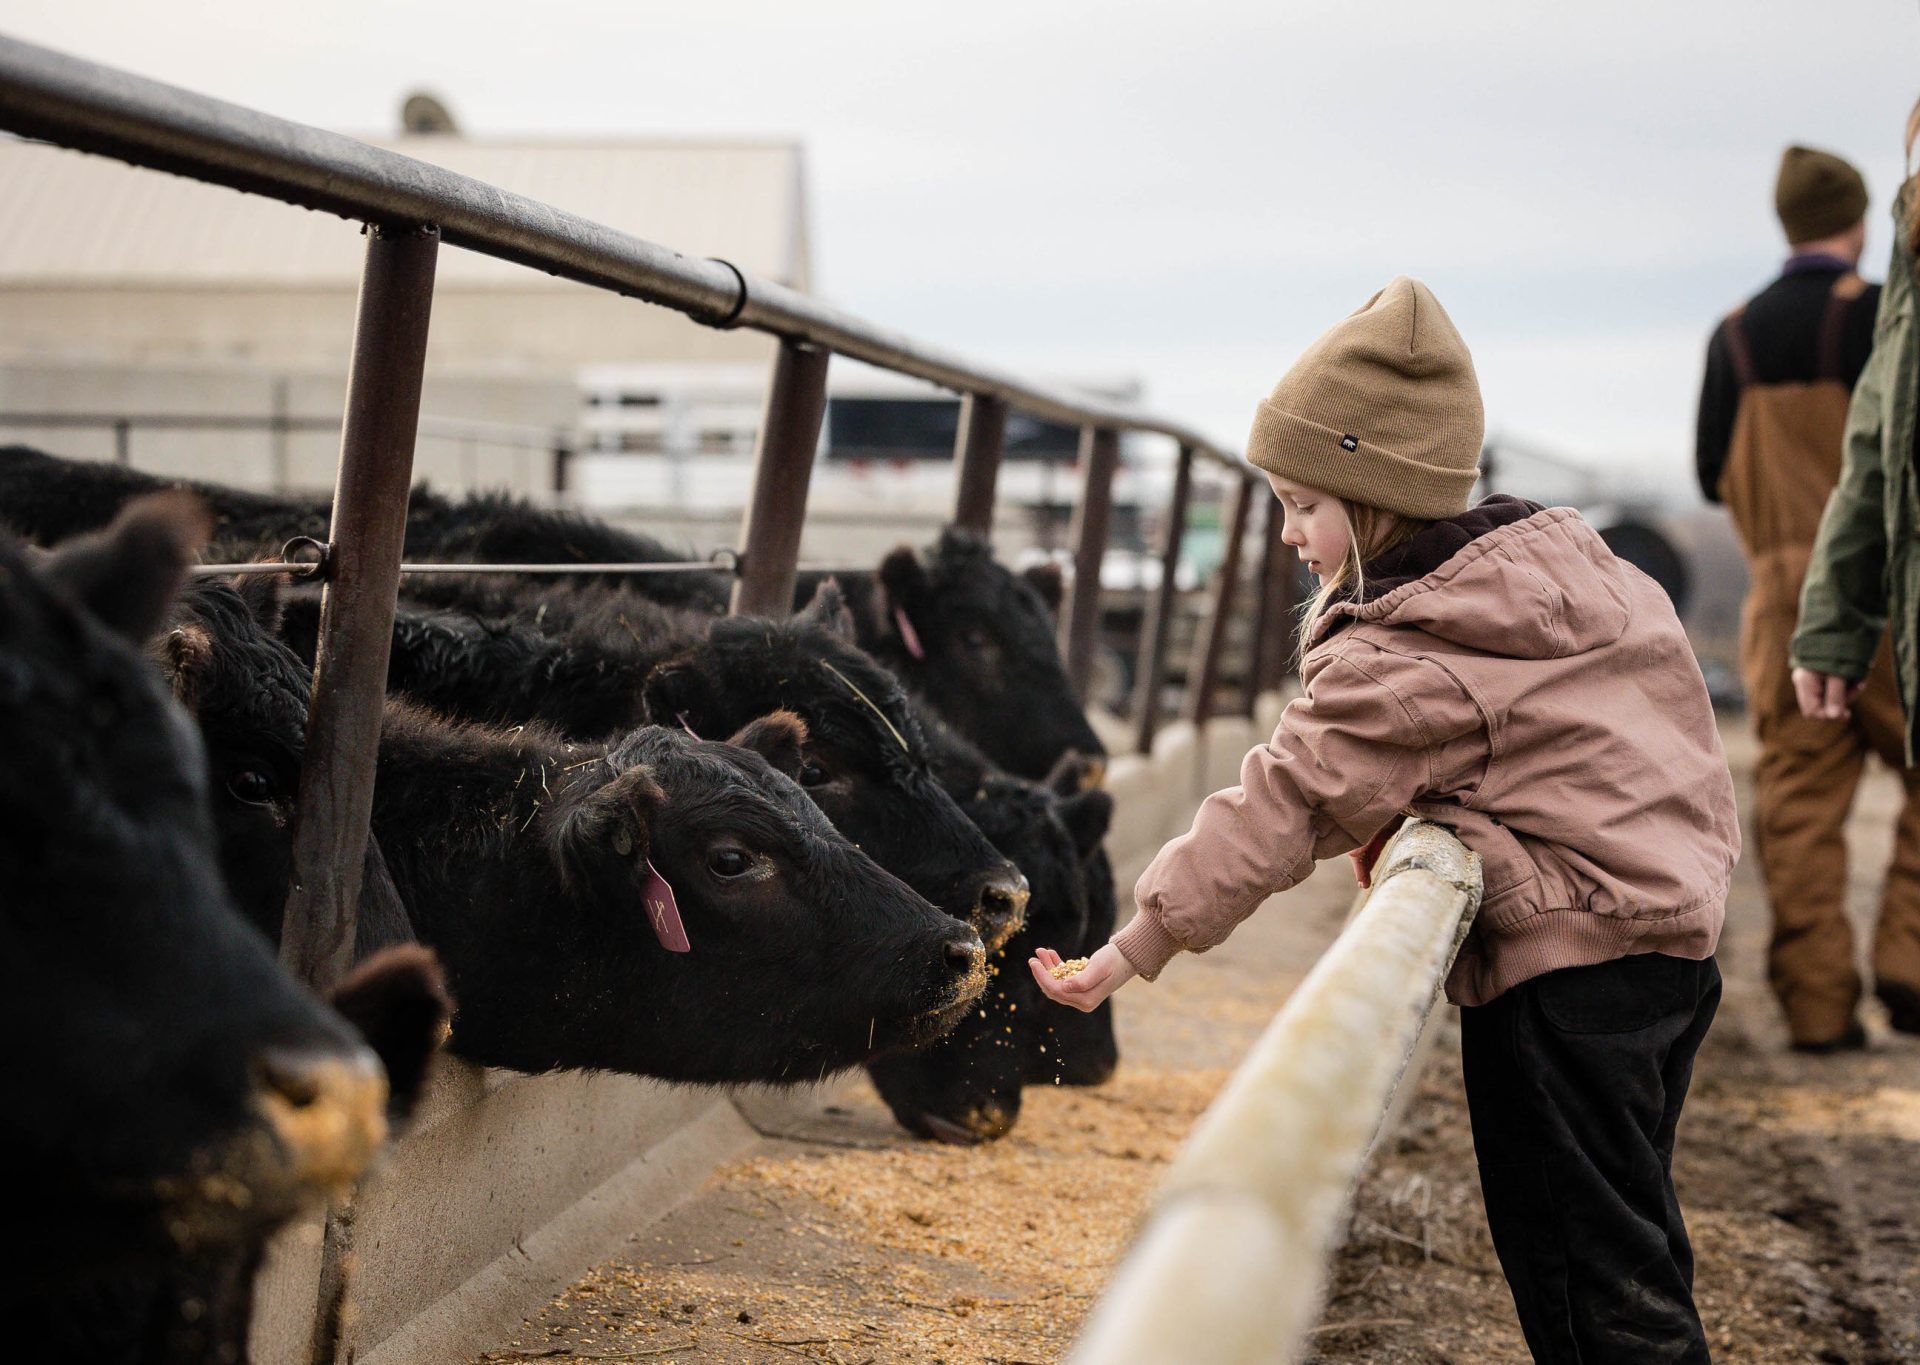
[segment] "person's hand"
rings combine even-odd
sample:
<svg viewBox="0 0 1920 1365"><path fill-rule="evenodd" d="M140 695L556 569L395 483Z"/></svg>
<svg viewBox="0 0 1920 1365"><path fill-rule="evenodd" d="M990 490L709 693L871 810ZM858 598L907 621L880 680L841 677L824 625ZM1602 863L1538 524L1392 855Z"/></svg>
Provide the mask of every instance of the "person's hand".
<svg viewBox="0 0 1920 1365"><path fill-rule="evenodd" d="M1864 680L1856 682L1839 675L1797 667L1792 669L1791 678L1798 706L1803 716L1814 719L1843 720L1847 718L1851 705L1864 688Z"/></svg>
<svg viewBox="0 0 1920 1365"><path fill-rule="evenodd" d="M1113 944L1107 943L1091 955L1087 966L1077 973L1064 979L1054 979L1049 971L1063 960L1058 952L1050 948L1039 948L1028 963L1042 991L1052 1000L1089 1013L1137 974L1125 957Z"/></svg>

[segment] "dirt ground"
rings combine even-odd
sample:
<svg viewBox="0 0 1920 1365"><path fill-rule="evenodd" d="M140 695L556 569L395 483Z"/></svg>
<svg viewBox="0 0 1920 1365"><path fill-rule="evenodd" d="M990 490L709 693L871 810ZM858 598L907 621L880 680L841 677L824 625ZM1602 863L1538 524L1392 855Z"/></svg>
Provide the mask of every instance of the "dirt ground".
<svg viewBox="0 0 1920 1365"><path fill-rule="evenodd" d="M628 1252L591 1272L474 1365L525 1361L669 1361L724 1365L811 1361L845 1365L1039 1365L1061 1359L1184 1133L1343 919L1352 889L1342 862L1253 917L1223 950L1176 964L1156 986L1133 986L1121 999L1122 1073L1103 1089L1030 1089L1018 1128L999 1144L961 1151L904 1137L863 1082L796 1140L770 1140L717 1172L686 1205L632 1238ZM1699 1260L1698 1296L1720 1360L1734 1362L1886 1362L1920 1359L1920 1041L1891 1035L1872 1017L1873 1047L1866 1055L1811 1059L1789 1054L1762 980L1766 913L1750 868L1742 868L1722 955L1727 997L1702 1057L1680 1138L1677 1173ZM1458 1073L1456 1034L1448 1018L1403 1129L1362 1182L1311 1359L1327 1362L1521 1362L1527 1359L1484 1227ZM1854 901L1869 916L1895 787L1873 782L1860 805ZM1728 734L1737 770L1751 761L1747 746Z"/></svg>

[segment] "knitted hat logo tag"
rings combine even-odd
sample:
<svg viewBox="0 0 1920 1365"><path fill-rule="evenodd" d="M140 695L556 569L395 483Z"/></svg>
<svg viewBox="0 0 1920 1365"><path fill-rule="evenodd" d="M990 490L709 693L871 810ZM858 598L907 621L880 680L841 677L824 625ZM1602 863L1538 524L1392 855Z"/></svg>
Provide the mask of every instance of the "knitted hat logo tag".
<svg viewBox="0 0 1920 1365"><path fill-rule="evenodd" d="M1342 449L1350 453L1356 452L1359 442L1356 436L1349 434L1344 434L1339 443Z"/></svg>

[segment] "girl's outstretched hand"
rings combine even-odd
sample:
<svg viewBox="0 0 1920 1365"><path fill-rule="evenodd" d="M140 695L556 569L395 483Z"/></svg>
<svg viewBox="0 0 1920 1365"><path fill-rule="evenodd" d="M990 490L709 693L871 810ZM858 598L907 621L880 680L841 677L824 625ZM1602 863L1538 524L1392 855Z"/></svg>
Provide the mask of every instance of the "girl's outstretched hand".
<svg viewBox="0 0 1920 1365"><path fill-rule="evenodd" d="M1029 960L1030 968L1042 990L1051 1000L1089 1013L1138 973L1116 947L1109 943L1094 952L1085 968L1065 979L1055 979L1049 970L1063 962L1058 952L1050 948L1040 948Z"/></svg>

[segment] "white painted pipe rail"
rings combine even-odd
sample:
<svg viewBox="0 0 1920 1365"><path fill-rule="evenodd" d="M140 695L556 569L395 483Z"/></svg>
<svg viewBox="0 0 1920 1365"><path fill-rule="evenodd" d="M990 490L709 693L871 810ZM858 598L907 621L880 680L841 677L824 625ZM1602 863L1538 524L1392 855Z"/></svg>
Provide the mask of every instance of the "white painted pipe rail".
<svg viewBox="0 0 1920 1365"><path fill-rule="evenodd" d="M1192 1133L1161 1186L1156 1205L1069 1358L1076 1365L1244 1365L1293 1360L1321 1305L1326 1266L1353 1187L1449 968L1480 904L1480 862L1449 831L1410 821L1381 857L1367 902L1285 1005Z"/></svg>

